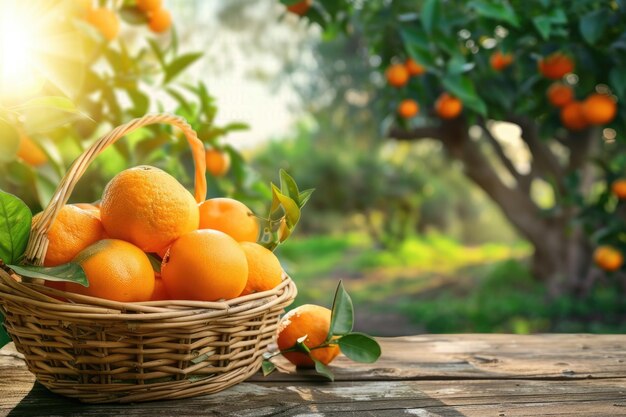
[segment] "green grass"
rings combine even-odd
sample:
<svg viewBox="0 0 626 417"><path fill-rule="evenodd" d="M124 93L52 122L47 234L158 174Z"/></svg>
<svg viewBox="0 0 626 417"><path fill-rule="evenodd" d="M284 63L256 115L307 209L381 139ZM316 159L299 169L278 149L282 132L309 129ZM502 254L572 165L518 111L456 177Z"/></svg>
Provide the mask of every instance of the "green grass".
<svg viewBox="0 0 626 417"><path fill-rule="evenodd" d="M361 319L360 328L376 334L412 333L493 332L531 333L536 332L591 332L614 333L626 331L626 301L622 300L620 288L610 283L599 286L585 298L563 297L549 300L545 286L529 274L525 261L531 250L524 242L512 245L490 244L468 247L442 235L431 235L412 238L392 250L376 249L366 236L356 234L344 236L314 236L291 240L279 249L279 255L286 269L298 284L299 294L294 305L313 303L329 306L337 283L341 278L354 301L357 314ZM381 324L376 319L377 315L389 319Z"/></svg>

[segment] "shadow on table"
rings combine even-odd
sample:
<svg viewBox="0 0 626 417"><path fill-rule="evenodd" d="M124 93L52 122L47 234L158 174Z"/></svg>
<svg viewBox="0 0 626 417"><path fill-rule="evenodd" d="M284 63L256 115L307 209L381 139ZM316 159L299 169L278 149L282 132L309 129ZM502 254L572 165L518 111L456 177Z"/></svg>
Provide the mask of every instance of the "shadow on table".
<svg viewBox="0 0 626 417"><path fill-rule="evenodd" d="M10 417L79 416L124 416L128 417L135 416L232 416L253 417L270 416L281 417L314 415L315 416L366 416L394 417L398 415L415 415L425 417L461 417L465 415L437 399L427 396L422 392L415 399L409 396L388 398L384 396L369 400L351 400L343 395L335 395L331 387L338 387L343 384L322 384L331 389L320 390L309 399L303 399L298 393L299 389L287 389L289 384L277 384L273 387L284 393L283 399L271 394L269 399L260 385L258 395L253 394L256 390L245 383L216 394L180 400L156 401L137 404L84 404L76 400L53 393L36 381L31 390L6 416ZM319 383L302 383L297 387L307 389L313 385L319 387Z"/></svg>

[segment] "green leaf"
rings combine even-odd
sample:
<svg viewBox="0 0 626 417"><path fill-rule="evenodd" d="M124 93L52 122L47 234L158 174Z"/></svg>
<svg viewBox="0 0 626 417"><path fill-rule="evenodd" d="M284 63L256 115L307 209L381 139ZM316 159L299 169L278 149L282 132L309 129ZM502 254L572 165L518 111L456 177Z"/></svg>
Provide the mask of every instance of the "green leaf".
<svg viewBox="0 0 626 417"><path fill-rule="evenodd" d="M356 362L367 363L373 363L381 356L381 348L377 341L371 337L365 334L356 332L347 334L338 339L338 343L341 351L347 357Z"/></svg>
<svg viewBox="0 0 626 417"><path fill-rule="evenodd" d="M22 114L24 121L24 126L27 133L47 132L69 123L85 116L81 114L72 101L64 97L50 96L32 99L15 109Z"/></svg>
<svg viewBox="0 0 626 417"><path fill-rule="evenodd" d="M440 13L440 0L426 0L422 8L420 16L422 24L425 30L429 34L433 33L432 32L434 26L435 28L438 24Z"/></svg>
<svg viewBox="0 0 626 417"><path fill-rule="evenodd" d="M154 272L160 273L161 271L161 261L153 254L147 254L148 258L150 262Z"/></svg>
<svg viewBox="0 0 626 417"><path fill-rule="evenodd" d="M165 77L163 83L166 84L172 80L177 76L184 70L198 60L204 54L200 53L191 53L182 55L174 60L165 67Z"/></svg>
<svg viewBox="0 0 626 417"><path fill-rule="evenodd" d="M312 358L315 364L315 369L318 374L322 375L327 378L331 381L334 381L334 375L330 369L325 365L321 362L313 358Z"/></svg>
<svg viewBox="0 0 626 417"><path fill-rule="evenodd" d="M238 131L249 130L250 126L246 123L240 122L233 122L228 124L223 127L223 130L228 132L233 131Z"/></svg>
<svg viewBox="0 0 626 417"><path fill-rule="evenodd" d="M609 79L610 85L616 95L623 101L626 97L626 70L623 68L613 67L609 74Z"/></svg>
<svg viewBox="0 0 626 417"><path fill-rule="evenodd" d="M18 274L23 276L42 279L50 281L54 281L73 282L88 287L89 283L84 271L80 265L76 263L69 263L58 266L49 267L26 265L7 265Z"/></svg>
<svg viewBox="0 0 626 417"><path fill-rule="evenodd" d="M156 40L152 39L148 39L148 41L149 45L163 69L166 67L164 54L161 48Z"/></svg>
<svg viewBox="0 0 626 417"><path fill-rule="evenodd" d="M262 365L262 371L264 376L267 376L271 374L271 373L275 371L276 367L271 361L267 360L263 360Z"/></svg>
<svg viewBox="0 0 626 417"><path fill-rule="evenodd" d="M11 124L1 119L0 120L0 161L5 162L9 162L15 159L15 157L19 149L20 143L20 135L17 129Z"/></svg>
<svg viewBox="0 0 626 417"><path fill-rule="evenodd" d="M134 25L145 25L148 21L147 14L141 11L136 7L132 6L123 6L119 11L120 17L127 23Z"/></svg>
<svg viewBox="0 0 626 417"><path fill-rule="evenodd" d="M327 341L331 340L334 335L344 335L351 332L353 328L354 314L353 304L351 298L344 288L342 281L339 281L335 294L331 314L331 321L328 334L326 338Z"/></svg>
<svg viewBox="0 0 626 417"><path fill-rule="evenodd" d="M289 197L282 194L280 190L272 183L272 189L274 197L279 204L284 210L288 227L294 227L298 222L300 218L300 210L297 205L295 201Z"/></svg>
<svg viewBox="0 0 626 417"><path fill-rule="evenodd" d="M308 189L301 192L300 193L298 199L298 204L301 209L309 200L312 194L315 190L316 189Z"/></svg>
<svg viewBox="0 0 626 417"><path fill-rule="evenodd" d="M519 21L513 9L507 1L471 1L468 6L476 11L480 16L496 20L500 20L508 23L515 27L519 27Z"/></svg>
<svg viewBox="0 0 626 417"><path fill-rule="evenodd" d="M540 34L545 41L550 37L552 21L548 16L540 15L533 18L533 23L537 30Z"/></svg>
<svg viewBox="0 0 626 417"><path fill-rule="evenodd" d="M477 94L473 82L466 76L455 74L448 74L443 78L442 82L447 91L461 100L465 106L477 112L482 115L486 115L487 109L485 103Z"/></svg>
<svg viewBox="0 0 626 417"><path fill-rule="evenodd" d="M604 32L608 18L607 14L605 9L600 9L588 13L580 18L579 27L581 34L585 41L591 45L593 45L600 39Z"/></svg>
<svg viewBox="0 0 626 417"><path fill-rule="evenodd" d="M298 3L303 0L280 0L280 4L281 3L287 6L293 5Z"/></svg>
<svg viewBox="0 0 626 417"><path fill-rule="evenodd" d="M133 112L133 116L140 117L144 115L149 111L150 101L147 95L142 92L138 89L129 89L125 90L133 103L134 107Z"/></svg>
<svg viewBox="0 0 626 417"><path fill-rule="evenodd" d="M15 196L6 192L0 191L0 259L7 264L17 263L22 257L26 248L30 233L32 218L30 210L22 200Z"/></svg>
<svg viewBox="0 0 626 417"><path fill-rule="evenodd" d="M279 173L280 177L281 192L288 197L294 200L299 207L299 191L296 183L294 179L282 168Z"/></svg>

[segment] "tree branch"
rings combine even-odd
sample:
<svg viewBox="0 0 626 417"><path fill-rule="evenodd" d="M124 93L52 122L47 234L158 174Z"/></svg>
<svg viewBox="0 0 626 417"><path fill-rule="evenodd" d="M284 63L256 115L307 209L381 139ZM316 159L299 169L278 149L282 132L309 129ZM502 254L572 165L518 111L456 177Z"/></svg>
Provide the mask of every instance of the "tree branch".
<svg viewBox="0 0 626 417"><path fill-rule="evenodd" d="M482 129L488 141L506 168L515 179L518 185L527 193L530 189L530 177L522 174L516 169L512 162L507 156L498 140L494 136L486 124L484 120L480 120L479 125Z"/></svg>

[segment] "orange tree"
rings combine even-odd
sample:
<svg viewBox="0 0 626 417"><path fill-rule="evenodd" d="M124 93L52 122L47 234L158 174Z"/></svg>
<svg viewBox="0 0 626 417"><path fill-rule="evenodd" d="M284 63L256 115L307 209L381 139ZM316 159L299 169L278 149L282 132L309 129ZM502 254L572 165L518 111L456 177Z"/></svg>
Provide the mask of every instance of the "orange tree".
<svg viewBox="0 0 626 417"><path fill-rule="evenodd" d="M443 0L410 1L406 0L382 1L320 0L313 3L302 17L322 26L326 41L345 34L359 39L353 45L363 51L365 65L372 74L371 81L387 92L381 111L388 115L383 127L389 139L412 141L432 139L439 141L449 157L462 163L465 174L495 202L513 225L535 248L532 265L535 276L546 281L553 293L584 290L600 275L591 258L595 247L608 244L620 251L626 250L624 215L616 193L611 191L610 183L626 175L623 158L618 155L624 148L626 113L626 5L623 1L578 1L539 0L534 2L481 0L463 2ZM520 136L521 142L513 153L506 145L506 139L495 133L499 122L509 122L519 128L506 130L511 135ZM551 196L549 204L540 204L535 193L540 184ZM281 0L284 5L291 6L299 1ZM514 152L526 154L523 164ZM418 106L408 105L406 100L414 100Z"/></svg>

